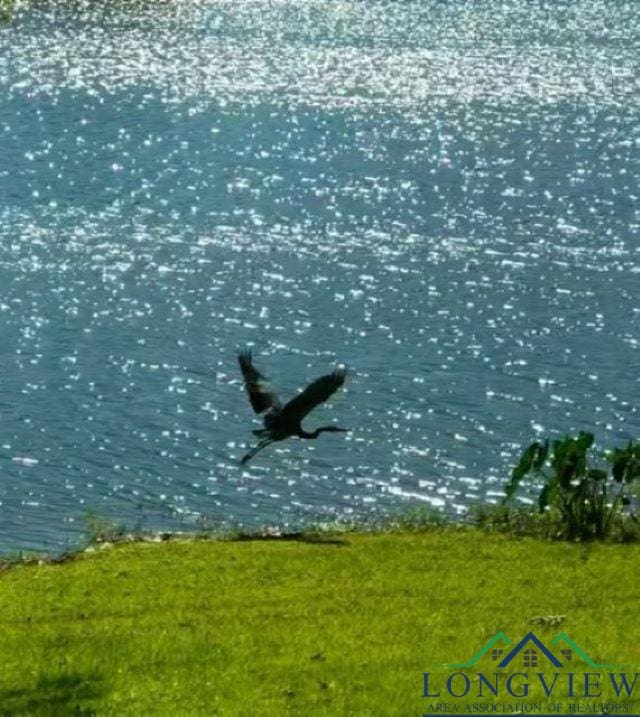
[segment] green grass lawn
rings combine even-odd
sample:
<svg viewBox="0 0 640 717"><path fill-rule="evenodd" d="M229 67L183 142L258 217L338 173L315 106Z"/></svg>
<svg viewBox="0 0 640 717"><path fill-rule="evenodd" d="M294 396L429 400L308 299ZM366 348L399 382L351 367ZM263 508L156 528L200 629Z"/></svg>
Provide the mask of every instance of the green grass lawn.
<svg viewBox="0 0 640 717"><path fill-rule="evenodd" d="M423 672L430 671L433 684L448 674L442 663L465 661L493 635L502 629L514 644L531 629L547 644L562 629L597 662L623 664L632 672L640 666L640 545L574 544L514 538L469 529L438 528L424 532L393 532L379 535L345 534L316 541L204 541L124 544L82 555L61 565L16 565L0 574L1 629L0 714L226 715L423 715L435 701L423 698ZM562 625L531 624L532 617L565 615ZM475 681L475 670L496 671L488 655L467 673ZM638 683L630 712L640 713L640 687Z"/></svg>

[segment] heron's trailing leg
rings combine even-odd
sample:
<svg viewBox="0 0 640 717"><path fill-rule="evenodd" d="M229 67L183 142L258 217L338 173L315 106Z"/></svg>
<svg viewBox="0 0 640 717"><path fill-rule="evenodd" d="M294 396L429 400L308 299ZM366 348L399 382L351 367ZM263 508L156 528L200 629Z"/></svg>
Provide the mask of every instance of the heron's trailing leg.
<svg viewBox="0 0 640 717"><path fill-rule="evenodd" d="M268 438L262 440L259 444L250 450L241 460L241 465L247 462L261 450L269 445L275 441L272 439Z"/></svg>

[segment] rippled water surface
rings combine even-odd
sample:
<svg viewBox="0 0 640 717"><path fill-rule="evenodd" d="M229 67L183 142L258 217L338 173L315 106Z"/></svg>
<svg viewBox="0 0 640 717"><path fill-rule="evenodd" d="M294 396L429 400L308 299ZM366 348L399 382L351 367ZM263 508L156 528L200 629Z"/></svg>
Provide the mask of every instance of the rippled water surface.
<svg viewBox="0 0 640 717"><path fill-rule="evenodd" d="M200 524L297 525L334 516L365 516L421 504L458 514L472 502L496 500L519 448L534 437L590 427L606 445L638 436L640 309L640 79L640 16L635 2L494 2L277 0L181 1L169 2L6 3L0 30L0 546L60 549L77 541L87 509L141 528L189 528ZM352 370L348 388L308 418L308 429L334 420L353 432L271 447L245 467L238 464L257 426L240 384L234 351L252 345L258 366L288 395L341 361Z"/></svg>

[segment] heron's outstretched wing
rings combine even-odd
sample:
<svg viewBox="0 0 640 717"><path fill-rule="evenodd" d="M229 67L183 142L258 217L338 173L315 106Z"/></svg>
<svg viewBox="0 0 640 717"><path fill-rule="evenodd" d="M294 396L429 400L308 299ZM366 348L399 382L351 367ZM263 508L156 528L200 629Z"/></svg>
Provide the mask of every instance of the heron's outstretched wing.
<svg viewBox="0 0 640 717"><path fill-rule="evenodd" d="M315 380L310 384L300 393L288 402L282 409L282 419L295 419L300 420L314 408L321 403L325 402L345 381L347 373L345 368L339 368L332 373L321 377Z"/></svg>
<svg viewBox="0 0 640 717"><path fill-rule="evenodd" d="M269 387L267 382L263 375L253 366L251 354L249 350L238 352L238 359L251 405L254 411L259 414L269 409L274 408L279 409L281 404L275 392Z"/></svg>

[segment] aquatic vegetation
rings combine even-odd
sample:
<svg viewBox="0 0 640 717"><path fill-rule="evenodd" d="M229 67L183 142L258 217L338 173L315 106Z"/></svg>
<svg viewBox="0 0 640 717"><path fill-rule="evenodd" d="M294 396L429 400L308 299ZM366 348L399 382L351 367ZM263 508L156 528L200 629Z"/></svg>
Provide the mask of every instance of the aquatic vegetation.
<svg viewBox="0 0 640 717"><path fill-rule="evenodd" d="M566 437L553 441L551 453L549 441L532 443L523 453L507 484L505 502L511 500L526 475L543 480L543 484L538 497L538 505L541 513L554 512L559 516L562 535L568 539L602 539L608 536L616 523L620 524L623 519L622 508L631 504L629 492L630 484L640 478L640 444L630 441L627 446L603 453L599 456L592 450L595 440L593 433L581 431L577 437ZM610 473L602 464L610 466ZM636 516L630 513L631 520Z"/></svg>
<svg viewBox="0 0 640 717"><path fill-rule="evenodd" d="M126 536L126 531L125 526L119 523L115 523L107 518L98 514L93 511L87 511L84 517L84 520L87 533L87 540L89 544L112 542L118 542Z"/></svg>
<svg viewBox="0 0 640 717"><path fill-rule="evenodd" d="M4 23L8 23L11 21L13 13L13 0L0 0L0 24Z"/></svg>

